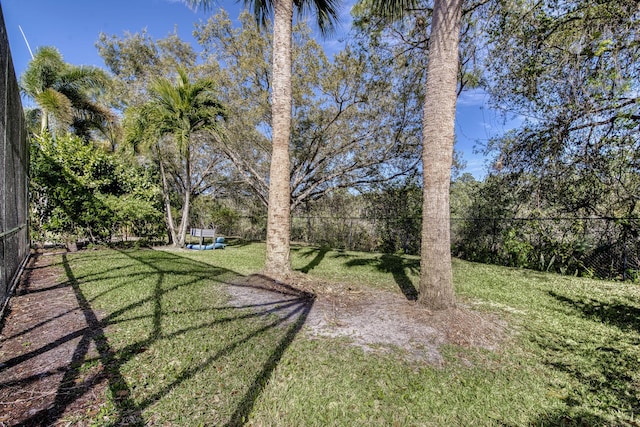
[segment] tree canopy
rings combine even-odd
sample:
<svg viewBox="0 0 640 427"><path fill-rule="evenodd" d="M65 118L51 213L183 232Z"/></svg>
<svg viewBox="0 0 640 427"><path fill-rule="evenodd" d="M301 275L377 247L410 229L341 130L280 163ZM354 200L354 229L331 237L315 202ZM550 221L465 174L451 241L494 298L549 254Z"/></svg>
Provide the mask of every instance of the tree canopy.
<svg viewBox="0 0 640 427"><path fill-rule="evenodd" d="M637 28L640 16L637 1L612 0L598 3L578 1L560 4L554 2L505 4L490 33L493 46L490 52L490 87L494 102L523 118L522 126L492 141L488 148L494 153L496 161L495 174L520 180L523 197L537 197L539 206L560 213L571 213L581 216L633 216L637 214L637 195L640 190L637 128L640 124L639 72L640 46L637 40Z"/></svg>
<svg viewBox="0 0 640 427"><path fill-rule="evenodd" d="M58 131L70 131L86 139L92 130L105 131L109 123L115 120L110 110L99 101L109 82L108 77L104 71L96 67L74 66L64 62L62 55L56 48L48 46L37 49L27 69L21 77L21 89L23 93L31 98L38 104L38 108L33 110L32 114L40 117L40 124L39 133ZM50 128L52 118L55 126Z"/></svg>
<svg viewBox="0 0 640 427"><path fill-rule="evenodd" d="M135 146L147 148L159 165L168 226L174 244L180 247L185 246L185 238L189 224L190 205L192 198L211 190L219 176L224 175L224 160L216 151L217 142L224 138L221 123L226 117L225 109L218 99L215 82L207 79L199 79L192 83L185 69L178 68L175 82L167 78L159 78L153 81L148 89L149 101L138 107L131 107L125 112L128 116L126 127L127 141ZM170 188L182 196L181 204L182 213L177 231L172 216L170 197Z"/></svg>
<svg viewBox="0 0 640 427"><path fill-rule="evenodd" d="M48 161L55 151L72 146L92 165L91 151L110 158L98 164L126 164L155 181L154 209L164 205L167 232L175 244L182 245L189 223L218 220L226 223L251 217L251 230L264 229L264 210L269 207L275 162L284 181L282 212L307 215L308 222L296 224L296 234L310 236L311 215L341 212L362 216L374 212L389 217L388 206L374 207L372 203L399 205L397 221L379 222L368 230L386 228L398 237L362 246L417 252L414 216L429 215L433 241L445 242L448 216L541 217L562 216L632 218L638 216L639 170L639 80L638 3L632 0L513 2L497 0L462 1L459 29L447 28L450 46L457 40L457 58L436 50L436 11L449 12L446 1L362 1L353 8L354 26L342 49L329 58L304 19L294 20L288 37L291 76L281 76L277 88L274 61L284 56L274 37L275 22L269 18L276 7L292 6L290 17L311 7L323 30L332 30L338 2L247 1L251 10L232 20L223 10L195 25L193 46L173 33L156 40L145 32L99 36L96 45L109 71L67 64L55 47L40 48L21 80L23 92L38 104L30 116L43 145L33 155L36 172L74 170L60 181L86 183L102 202L116 206L127 192L114 194L101 183L100 175L74 169L77 156L69 155L69 163L54 169ZM448 91L447 103L467 88L481 88L490 94L492 106L519 120L516 128L488 142L485 147L493 165L483 183L452 173L453 125L443 140L437 138L445 113L439 110L446 102L435 93L446 86L439 80L428 94L429 74L441 61L455 68L455 84ZM477 222L472 226L453 226L465 240L452 242L459 254L480 253L486 248L505 250L505 254L488 258L517 265L526 261L512 255L528 248L520 245L526 227L504 226L501 245L478 236L495 226ZM38 216L51 219L56 195L43 189L55 187L45 173L34 180L43 208ZM114 224L101 230L86 217L58 230L80 230L95 241L114 232ZM287 138L276 138L274 114L284 109L291 113L281 117ZM322 208L340 201L353 205L344 209ZM640 231L628 224L621 228L629 236ZM551 236L573 231L545 228ZM412 179L423 171L427 178L420 183ZM213 2L193 1L190 5L213 6ZM281 88L291 92L282 99ZM438 213L427 212L438 204ZM397 200L408 197L404 207Z"/></svg>

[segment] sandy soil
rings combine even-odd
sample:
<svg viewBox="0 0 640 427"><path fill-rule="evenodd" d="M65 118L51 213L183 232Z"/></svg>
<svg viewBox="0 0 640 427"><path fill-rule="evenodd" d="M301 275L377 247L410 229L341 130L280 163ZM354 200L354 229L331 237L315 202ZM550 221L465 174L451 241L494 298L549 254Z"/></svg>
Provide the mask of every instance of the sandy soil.
<svg viewBox="0 0 640 427"><path fill-rule="evenodd" d="M393 349L403 351L408 359L420 360L439 366L443 361L438 347L447 343L470 347L478 347L494 350L504 338L504 324L494 315L476 312L461 304L454 309L441 312L431 312L416 302L410 301L400 292L395 293L376 290L356 291L348 287L311 281L307 276L301 274L290 277L285 284L261 275L252 275L228 287L234 306L278 304L284 306L302 295L315 299L302 330L312 337L343 337L367 351L385 351ZM272 310L285 318L297 306L291 305L288 310Z"/></svg>

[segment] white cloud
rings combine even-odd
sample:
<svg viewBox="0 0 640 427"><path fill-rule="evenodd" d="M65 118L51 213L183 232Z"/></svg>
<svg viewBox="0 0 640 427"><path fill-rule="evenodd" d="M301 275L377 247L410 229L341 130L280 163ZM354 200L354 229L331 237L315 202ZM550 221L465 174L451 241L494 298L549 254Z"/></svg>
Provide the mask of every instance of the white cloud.
<svg viewBox="0 0 640 427"><path fill-rule="evenodd" d="M458 98L457 103L460 106L484 106L488 101L489 95L482 89L479 88L477 89L464 90Z"/></svg>

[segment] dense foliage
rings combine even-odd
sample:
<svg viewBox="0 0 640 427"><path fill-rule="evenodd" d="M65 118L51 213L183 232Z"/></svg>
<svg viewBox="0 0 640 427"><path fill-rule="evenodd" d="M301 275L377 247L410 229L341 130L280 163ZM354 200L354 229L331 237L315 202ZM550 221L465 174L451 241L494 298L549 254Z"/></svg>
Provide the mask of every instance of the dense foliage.
<svg viewBox="0 0 640 427"><path fill-rule="evenodd" d="M76 136L68 134L54 138L45 132L42 137L32 140L30 166L31 172L30 189L32 201L31 223L34 240L39 242L52 241L76 242L79 238L87 238L93 242L110 241L115 235L121 238L127 235L146 237L155 237L162 229L162 217L159 208L158 188L150 171L127 164L120 158Z"/></svg>
<svg viewBox="0 0 640 427"><path fill-rule="evenodd" d="M35 232L102 240L127 228L127 233L168 236L172 226L178 231L171 239L180 242L189 225L217 229L251 239L264 239L271 153L272 28L257 25L254 16L244 12L235 23L223 10L195 26L195 46L172 34L156 41L147 34L101 35L96 45L110 72L67 64L53 47L40 49L22 81L23 91L39 104L32 113L34 134L50 128L50 134L32 144ZM452 247L454 254L469 259L576 274L615 276L633 274L638 251L639 140L637 136L640 47L637 41L638 7L636 1L610 0L594 3L579 0L568 2L464 2L457 92L481 85L491 94L493 105L519 118L519 126L486 144L487 154L494 159L487 178L481 181L454 173L451 187ZM420 151L424 92L432 11L430 2L420 2L398 21L374 14L364 1L353 10L355 26L346 47L329 59L304 22L294 26L292 92L291 182L292 239L344 248L419 253L422 184L407 177L421 173ZM136 134L142 112L158 100L158 81L175 88L181 73L189 78L182 83L212 82L218 103L217 134L195 131L185 150L178 133L147 122L146 128L159 133ZM163 203L165 218L156 216ZM82 104L68 104L63 95ZM191 175L186 171L188 150Z"/></svg>
<svg viewBox="0 0 640 427"><path fill-rule="evenodd" d="M570 273L614 277L633 277L640 266L638 262L638 195L640 191L639 158L640 141L637 130L640 124L639 81L640 47L637 37L640 9L635 1L612 0L600 2L498 2L488 35L490 44L486 77L494 104L520 117L521 125L490 142L486 150L496 159L490 175L482 185L467 216L477 219L464 225L456 249L462 255L471 259Z"/></svg>

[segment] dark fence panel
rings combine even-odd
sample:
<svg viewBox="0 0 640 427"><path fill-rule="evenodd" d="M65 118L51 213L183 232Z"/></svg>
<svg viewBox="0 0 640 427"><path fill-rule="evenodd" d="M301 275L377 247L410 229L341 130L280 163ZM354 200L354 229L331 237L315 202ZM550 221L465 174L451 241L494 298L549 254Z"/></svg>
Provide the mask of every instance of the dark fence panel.
<svg viewBox="0 0 640 427"><path fill-rule="evenodd" d="M640 281L640 218L451 218L452 254L456 257L472 261L553 272L568 275L609 279ZM388 218L368 218L316 216L292 216L292 240L309 244L351 250L418 254L420 237L419 217L413 221L393 222L394 228L390 230ZM253 240L263 240L267 219L243 217L226 234ZM407 241L419 243L407 245Z"/></svg>
<svg viewBox="0 0 640 427"><path fill-rule="evenodd" d="M622 280L638 280L640 272L640 219L636 218L477 218L475 219L453 219L451 224L452 230L452 249L455 256L468 260L547 271L557 272L563 274Z"/></svg>
<svg viewBox="0 0 640 427"><path fill-rule="evenodd" d="M11 57L3 15L0 6L0 168L0 310L0 317L4 313L4 309L23 265L29 254L28 217L28 170L29 156L27 134L19 89Z"/></svg>

